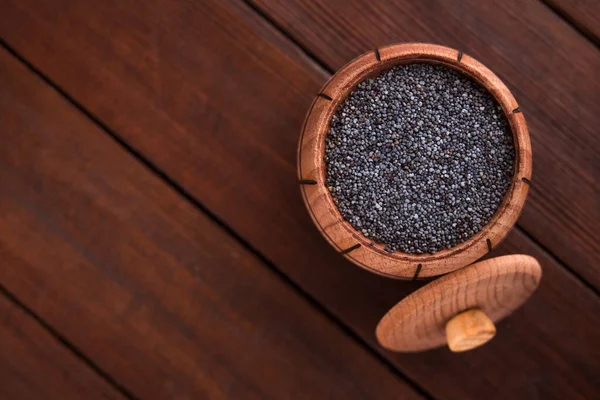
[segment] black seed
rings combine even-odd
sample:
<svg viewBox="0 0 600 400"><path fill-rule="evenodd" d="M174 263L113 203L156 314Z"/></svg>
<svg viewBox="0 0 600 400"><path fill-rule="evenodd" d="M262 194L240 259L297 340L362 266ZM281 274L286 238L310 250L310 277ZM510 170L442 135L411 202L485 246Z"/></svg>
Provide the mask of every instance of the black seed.
<svg viewBox="0 0 600 400"><path fill-rule="evenodd" d="M361 82L335 112L326 141L327 184L335 195L337 205L343 217L370 239L383 243L388 251L399 250L410 253L434 252L458 245L477 233L487 223L502 201L513 174L514 147L510 128L500 107L493 97L470 78L444 66L416 63L393 68L377 77Z"/></svg>

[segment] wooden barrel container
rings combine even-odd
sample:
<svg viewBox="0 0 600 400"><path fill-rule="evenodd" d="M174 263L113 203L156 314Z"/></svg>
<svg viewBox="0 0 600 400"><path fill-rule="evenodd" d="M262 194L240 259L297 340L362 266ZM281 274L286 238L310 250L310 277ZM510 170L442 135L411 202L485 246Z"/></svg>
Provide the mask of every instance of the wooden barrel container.
<svg viewBox="0 0 600 400"><path fill-rule="evenodd" d="M375 273L396 279L413 279L431 277L454 271L472 263L490 251L502 241L516 222L524 205L528 193L532 170L531 146L527 126L518 104L509 90L496 75L482 64L460 51L433 44L410 43L393 45L379 48L358 57L342 68L328 81L314 100L306 117L298 147L298 178L303 199L314 222L325 238L345 257L357 265ZM515 148L514 174L509 188L502 203L484 228L466 241L450 249L443 249L433 254L410 254L397 251L392 253L385 251L383 243L374 243L350 225L341 215L326 185L325 142L330 126L330 122L338 107L359 83L397 65L416 62L439 64L455 69L473 79L492 94L503 110L511 129Z"/></svg>

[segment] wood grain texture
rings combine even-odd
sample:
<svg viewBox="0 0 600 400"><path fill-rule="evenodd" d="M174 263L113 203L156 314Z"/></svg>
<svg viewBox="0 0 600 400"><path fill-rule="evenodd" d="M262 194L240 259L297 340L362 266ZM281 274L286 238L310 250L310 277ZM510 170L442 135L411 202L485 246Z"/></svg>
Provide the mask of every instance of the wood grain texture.
<svg viewBox="0 0 600 400"><path fill-rule="evenodd" d="M366 0L328 1L295 0L286 2L267 0L250 0L332 70L336 70L361 53L390 43L407 42L432 42L461 50L489 67L509 86L526 117L531 136L535 168L531 191L519 225L596 287L600 290L600 242L595 238L600 229L600 164L596 161L600 150L600 137L597 133L600 125L600 79L595 79L600 69L600 51L546 6L538 1L513 0L497 2L485 2L474 0L451 2L441 0L425 2L407 0L383 2L373 2Z"/></svg>
<svg viewBox="0 0 600 400"><path fill-rule="evenodd" d="M0 281L105 371L140 398L214 399L221 398L347 398L355 396L376 399L397 397L420 398L414 391L274 274L266 266L149 171L7 52L0 52L0 118L2 122L0 156L0 259Z"/></svg>
<svg viewBox="0 0 600 400"><path fill-rule="evenodd" d="M0 398L9 400L70 399L125 399L117 390L101 378L46 330L32 317L5 297L0 294Z"/></svg>
<svg viewBox="0 0 600 400"><path fill-rule="evenodd" d="M313 226L299 195L295 169L297 141L304 114L328 76L288 41L246 7L235 1L203 2L201 10L194 2L145 2L143 7L120 1L108 2L56 1L51 5L25 0L6 2L0 17L0 34L18 51L232 227L292 279L377 349L374 330L379 319L396 303L420 285L378 277L353 266L330 247ZM498 398L586 399L595 397L600 389L600 350L596 344L600 329L600 306L597 298L517 229L493 252L520 253L536 256L544 269L544 279L535 295L511 317L500 323L498 336L483 348L457 356L443 349L416 355L397 355L379 350L398 368L437 397L447 399L486 398L493 392ZM570 166L546 166L556 173ZM540 169L538 156L534 173ZM570 184L564 190L574 190Z"/></svg>
<svg viewBox="0 0 600 400"><path fill-rule="evenodd" d="M600 5L597 0L542 0L549 5L564 18L570 23L582 31L584 34L598 45L600 45Z"/></svg>
<svg viewBox="0 0 600 400"><path fill-rule="evenodd" d="M429 44L412 43L386 46L364 54L340 69L325 85L313 102L305 119L298 146L298 177L304 202L315 224L323 235L342 255L362 268L388 277L406 279L425 278L452 272L476 261L489 252L490 247L497 246L514 226L523 208L529 189L532 170L531 147L526 122L521 112L513 112L520 107L507 87L486 67L472 58L447 47ZM501 107L511 128L515 150L514 173L504 199L488 223L475 235L451 249L443 249L433 254L410 254L399 251L388 253L383 243L373 243L342 217L326 184L325 147L331 119L338 107L356 87L361 82L399 64L412 62L426 62L439 64L459 71L477 82L490 92Z"/></svg>
<svg viewBox="0 0 600 400"><path fill-rule="evenodd" d="M501 257L496 257L479 262L444 276L412 293L397 304L382 318L377 327L376 335L380 344L393 351L412 352L427 350L447 344L446 327L453 318L466 311L476 309L482 312L494 322L498 322L523 304L537 288L542 274L539 263L532 257L524 255L510 255Z"/></svg>

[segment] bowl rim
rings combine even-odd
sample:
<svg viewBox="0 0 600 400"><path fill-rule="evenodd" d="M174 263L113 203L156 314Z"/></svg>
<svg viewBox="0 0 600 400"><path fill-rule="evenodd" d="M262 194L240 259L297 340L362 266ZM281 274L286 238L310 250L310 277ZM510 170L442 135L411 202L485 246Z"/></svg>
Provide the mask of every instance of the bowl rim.
<svg viewBox="0 0 600 400"><path fill-rule="evenodd" d="M420 279L444 274L461 268L474 262L489 252L503 240L516 222L524 206L530 185L532 170L532 160L530 140L525 118L509 89L493 72L476 60L460 51L439 45L422 43L405 43L381 47L357 57L343 67L328 80L314 100L306 116L299 140L297 157L298 179L303 200L313 221L323 236L345 257L357 265L377 274L398 279ZM385 252L383 244L375 243L353 227L341 215L326 185L325 142L331 119L338 106L359 83L397 65L415 62L425 62L444 65L465 74L476 81L495 97L509 123L515 148L514 174L504 199L488 223L476 234L464 242L450 249L444 249L432 254L411 254L397 251L393 253Z"/></svg>

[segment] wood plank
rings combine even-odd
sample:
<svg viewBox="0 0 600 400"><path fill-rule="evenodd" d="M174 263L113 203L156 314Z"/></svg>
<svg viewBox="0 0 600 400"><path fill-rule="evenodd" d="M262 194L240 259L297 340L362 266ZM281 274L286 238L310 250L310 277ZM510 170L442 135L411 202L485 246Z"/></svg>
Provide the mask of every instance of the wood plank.
<svg viewBox="0 0 600 400"><path fill-rule="evenodd" d="M597 0L542 0L578 29L591 40L600 46L600 6Z"/></svg>
<svg viewBox="0 0 600 400"><path fill-rule="evenodd" d="M560 259L574 269L596 288L600 290L600 242L595 237L600 230L600 166L597 155L600 151L600 137L597 133L600 125L600 80L591 78L598 75L600 68L600 52L547 7L539 2L512 0L493 3L474 0L455 2L438 1L424 2L409 1L377 2L358 0L342 2L317 2L310 0L296 0L284 3L270 0L251 0L329 68L334 71L361 53L394 42L433 42L459 49L484 63L500 76L513 92L528 122L533 147L533 187L529 194L528 203L518 224Z"/></svg>
<svg viewBox="0 0 600 400"><path fill-rule="evenodd" d="M124 398L115 388L105 381L64 346L31 316L4 296L0 294L0 398L5 399L24 400L28 399L35 400L52 398L61 399L120 399Z"/></svg>
<svg viewBox="0 0 600 400"><path fill-rule="evenodd" d="M0 281L111 376L141 398L285 398L361 397L378 399L400 396L412 399L421 398L409 386L338 327L212 221L177 194L8 53L0 52L0 119L2 123L0 157L0 257L3 261Z"/></svg>
<svg viewBox="0 0 600 400"><path fill-rule="evenodd" d="M148 3L144 8L121 2L65 2L46 7L21 1L8 3L0 28L7 41L45 73L231 226L287 274L375 347L373 332L377 321L393 304L420 285L381 278L354 267L333 251L313 227L299 196L295 173L295 156L298 134L307 108L327 76L289 42L239 2L204 1L201 8L190 2ZM499 336L481 350L453 357L444 350L414 355L383 354L399 369L441 398L480 398L491 395L518 398L590 398L597 392L599 354L595 341L600 328L598 299L516 229L502 245L507 252L531 254L541 260L545 275L538 293L516 314L499 326Z"/></svg>

